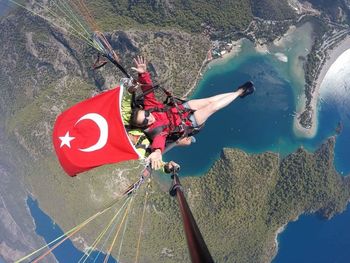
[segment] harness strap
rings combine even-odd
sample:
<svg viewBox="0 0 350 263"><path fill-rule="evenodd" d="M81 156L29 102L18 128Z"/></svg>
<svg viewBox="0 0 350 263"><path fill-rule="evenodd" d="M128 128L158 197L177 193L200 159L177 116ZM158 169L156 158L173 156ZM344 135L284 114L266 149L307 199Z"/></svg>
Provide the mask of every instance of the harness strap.
<svg viewBox="0 0 350 263"><path fill-rule="evenodd" d="M154 137L163 131L164 129L169 128L170 132L169 136L174 138L178 139L189 136L198 132L194 132L195 128L193 126L186 123L188 120L192 125L192 121L188 117L184 117L184 113L189 113L188 116L194 112L194 110L183 107L182 110L179 105L183 104L186 101L179 98L175 97L168 91L164 88L159 85L156 85L139 95L133 97L133 108L138 107L139 101L145 96L150 93L155 91L157 89L161 89L166 96L166 100L162 103L166 106L162 108L156 107L148 109L149 112L164 112L167 114L169 121L174 115L170 112L171 108L175 107L181 120L181 124L176 126L172 125L170 121L170 125L163 125L156 128L152 130L147 129L144 131L147 137L152 141Z"/></svg>
<svg viewBox="0 0 350 263"><path fill-rule="evenodd" d="M136 145L135 143L135 148L138 149L142 149L146 150L148 146L148 145L143 144L143 142L146 138L147 139L146 135L141 135L137 140Z"/></svg>
<svg viewBox="0 0 350 263"><path fill-rule="evenodd" d="M115 58L115 53L112 49L112 52L107 54L104 54L106 58L110 60L110 62L116 66L127 78L131 78L131 77L123 67L119 64Z"/></svg>
<svg viewBox="0 0 350 263"><path fill-rule="evenodd" d="M170 126L168 125L163 125L159 126L153 129L149 129L149 128L144 130L144 132L147 137L150 141L153 141L154 138L168 127Z"/></svg>

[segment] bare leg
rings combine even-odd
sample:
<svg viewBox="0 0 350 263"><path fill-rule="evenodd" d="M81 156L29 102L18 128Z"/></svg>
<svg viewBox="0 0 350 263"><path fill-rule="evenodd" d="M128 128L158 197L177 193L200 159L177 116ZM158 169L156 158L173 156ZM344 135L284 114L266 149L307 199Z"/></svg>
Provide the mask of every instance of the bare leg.
<svg viewBox="0 0 350 263"><path fill-rule="evenodd" d="M218 101L222 99L227 96L231 95L235 92L229 92L231 93L227 93L216 95L211 97L200 99L196 99L190 100L187 102L190 108L194 110L198 110L207 106L211 103Z"/></svg>
<svg viewBox="0 0 350 263"><path fill-rule="evenodd" d="M194 116L198 125L202 124L214 113L230 104L233 101L239 96L243 93L243 90L237 90L239 91L229 93L219 99L215 101L215 99L212 103L206 104L208 105L199 109L194 112ZM222 94L220 95L225 95L223 94Z"/></svg>

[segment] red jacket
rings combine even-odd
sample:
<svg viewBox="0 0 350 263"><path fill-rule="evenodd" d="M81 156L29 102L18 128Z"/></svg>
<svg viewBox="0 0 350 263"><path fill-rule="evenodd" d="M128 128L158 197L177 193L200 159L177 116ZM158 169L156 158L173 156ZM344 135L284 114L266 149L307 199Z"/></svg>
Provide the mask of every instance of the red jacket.
<svg viewBox="0 0 350 263"><path fill-rule="evenodd" d="M191 122L187 118L189 114L188 110L187 112L179 113L175 105L166 112L161 112L153 111L152 114L156 120L147 130L151 131L160 126L165 126L160 132L156 134L152 141L151 146L152 151L159 148L163 153L167 137L172 131L173 127L178 127L182 123L182 119L186 120L185 123L186 126L190 126ZM144 109L146 110L156 108L163 108L166 106L157 100L153 91L144 96ZM142 91L145 92L152 88L152 81L148 72L144 72L146 73L139 74L139 81L142 85ZM181 111L185 108L181 104L178 106Z"/></svg>

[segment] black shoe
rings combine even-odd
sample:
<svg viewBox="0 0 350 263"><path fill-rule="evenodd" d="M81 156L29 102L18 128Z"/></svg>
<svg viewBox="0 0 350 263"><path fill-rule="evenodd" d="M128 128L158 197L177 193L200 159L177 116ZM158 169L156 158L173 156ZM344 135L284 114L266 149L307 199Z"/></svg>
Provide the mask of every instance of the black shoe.
<svg viewBox="0 0 350 263"><path fill-rule="evenodd" d="M249 81L245 83L237 89L237 91L241 89L243 89L243 93L238 97L243 98L251 94L255 91L255 87L253 82L251 81Z"/></svg>

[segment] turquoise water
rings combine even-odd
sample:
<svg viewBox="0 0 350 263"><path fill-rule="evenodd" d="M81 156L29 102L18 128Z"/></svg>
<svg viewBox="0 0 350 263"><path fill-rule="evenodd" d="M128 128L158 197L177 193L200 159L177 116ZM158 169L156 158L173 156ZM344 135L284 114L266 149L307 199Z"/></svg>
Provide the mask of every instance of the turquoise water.
<svg viewBox="0 0 350 263"><path fill-rule="evenodd" d="M269 53L258 53L250 42L244 41L239 55L220 65L213 66L208 70L199 84L197 91L191 98L202 98L235 90L241 84L251 79L255 84L257 90L253 95L243 99L239 98L230 105L211 117L202 131L196 136L198 143L190 147L174 149L165 156L167 160L174 159L182 165L182 175L200 175L207 171L208 169L219 156L223 147L236 147L251 153L260 153L266 151L273 151L285 155L292 152L301 145L311 150L315 149L322 141L334 131L334 127L324 130L313 140L308 140L296 137L293 131L293 123L297 105L296 101L300 96L305 82L303 77L301 57L305 57L311 45L311 38L305 37L305 32L309 32L312 28L309 24L305 24L302 28L298 29L279 46L272 46ZM282 54L288 62L279 60L277 54Z"/></svg>
<svg viewBox="0 0 350 263"><path fill-rule="evenodd" d="M229 92L248 80L253 80L257 89L255 94L244 99L239 98L230 105L212 116L207 122L204 128L196 137L197 143L187 148L178 148L171 151L166 157L168 160L173 159L180 163L182 168L182 175L190 175L203 174L212 164L218 157L223 147L237 147L245 150L249 152L261 152L269 150L276 150L280 152L290 151L290 145L295 144L295 139L293 133L293 117L292 115L295 110L295 103L292 89L289 82L282 78L277 69L271 67L268 57L256 55L254 56L249 55L246 59L232 69L232 71L222 71L218 68L212 69L206 76L200 84L200 90L192 97L199 98L211 96L221 93Z"/></svg>
<svg viewBox="0 0 350 263"><path fill-rule="evenodd" d="M350 61L350 49L346 51L336 60L327 73L321 86L320 93L321 99L319 105L322 121L321 130L327 126L327 122L332 122L339 121L344 125L343 131L337 140L335 162L336 167L339 172L345 175L350 173L350 94L350 67L349 69ZM329 115L333 111L333 116L328 117L327 114Z"/></svg>
<svg viewBox="0 0 350 263"><path fill-rule="evenodd" d="M227 107L210 117L202 131L196 135L197 143L188 148L175 148L164 157L168 160L174 160L181 164L182 176L195 175L200 175L206 172L213 163L220 155L222 148L227 147L239 148L251 153L260 153L266 151L274 151L284 156L294 151L301 146L311 151L315 150L330 136L335 135L335 129L340 120L344 126L344 130L337 138L335 154L335 165L338 171L343 174L350 173L350 138L349 134L350 118L350 110L338 105L349 105L342 94L334 95L322 95L322 102L319 106L318 129L317 134L311 139L303 138L296 136L293 130L294 115L300 102L300 87L303 87L304 79L300 77L300 69L303 63L295 58L304 55L308 42L304 43L299 41L300 32L295 38L298 44L293 43L292 39L287 43L291 46L285 54L289 62L282 62L277 59L274 53L263 54L255 52L251 44L245 43L239 56L221 65L213 66L208 70L199 84L199 88L192 98L203 98L231 91L247 80L251 80L255 83L256 91L253 95L243 99L239 98ZM326 81L332 76L328 73L320 90L329 90L328 86L334 86L334 80ZM334 73L338 81L343 83L350 74L350 69L346 70L342 69L343 77L339 79L339 73ZM350 54L348 54L349 63L340 63L348 66L350 62ZM344 90L350 88L350 79L349 84ZM340 104L339 100L343 100Z"/></svg>
<svg viewBox="0 0 350 263"><path fill-rule="evenodd" d="M348 205L347 210L341 214L336 216L331 221L323 220L314 215L301 216L297 221L289 224L284 232L279 237L279 243L280 249L273 263L304 262L327 263L331 262L340 263L346 263L350 262L350 254L349 250L350 242L350 205ZM330 127L335 127L339 121L343 123L344 127L342 133L337 138L334 163L338 171L342 174L346 175L350 173L350 103L350 98L349 93L350 85L350 67L350 49L342 54L332 66L325 77L320 90L321 101L319 104L319 129L317 137L321 138L329 133Z"/></svg>
<svg viewBox="0 0 350 263"><path fill-rule="evenodd" d="M321 101L318 106L318 131L314 138L308 139L297 137L293 131L293 115L298 107L296 101L300 95L300 87L303 83L299 73L295 71L297 64L295 57L298 53L293 47L300 51L304 49L291 41L290 52L286 52L287 57L291 59L284 63L275 60L273 54L262 55L254 52L249 45L243 50L238 59L231 60L225 65L213 67L206 73L200 84L199 90L194 94L193 98L199 98L230 91L247 80L253 80L257 88L256 92L253 96L238 100L208 120L206 127L196 136L198 143L186 149L176 149L169 153L165 158L177 160L182 166L182 175L199 175L206 171L219 156L223 147L232 147L239 148L251 153L258 153L270 150L285 155L302 146L312 151L318 147L330 136L335 135L335 129L339 121L344 125L342 133L337 138L334 163L337 171L344 175L350 174L350 66L350 51L344 54L336 61L327 74L321 87ZM321 219L315 215L301 216L297 222L288 224L286 231L279 236L280 248L274 263L295 262L350 262L350 254L348 249L350 245L350 206L346 211L329 221Z"/></svg>

